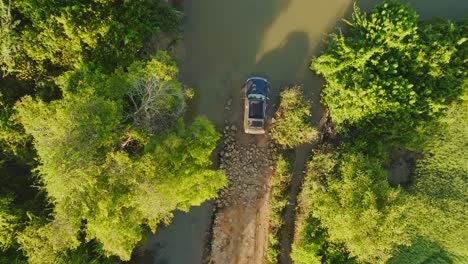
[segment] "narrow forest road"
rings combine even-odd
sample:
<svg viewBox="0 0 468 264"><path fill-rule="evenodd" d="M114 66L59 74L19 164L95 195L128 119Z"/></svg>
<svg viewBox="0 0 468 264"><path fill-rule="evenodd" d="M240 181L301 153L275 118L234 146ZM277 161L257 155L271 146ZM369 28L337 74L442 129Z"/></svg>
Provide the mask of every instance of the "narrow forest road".
<svg viewBox="0 0 468 264"><path fill-rule="evenodd" d="M216 264L233 264L237 263L250 264L263 263L266 247L268 242L269 220L269 208L268 203L270 188L270 180L275 162L275 147L269 143L269 135L246 135L243 130L243 95L239 92L233 94L233 98L228 100L225 109L225 115L226 121L223 134L223 147L220 153L221 163L220 165L228 177L228 187L222 191L217 201L217 209L213 226L210 259L209 263Z"/></svg>

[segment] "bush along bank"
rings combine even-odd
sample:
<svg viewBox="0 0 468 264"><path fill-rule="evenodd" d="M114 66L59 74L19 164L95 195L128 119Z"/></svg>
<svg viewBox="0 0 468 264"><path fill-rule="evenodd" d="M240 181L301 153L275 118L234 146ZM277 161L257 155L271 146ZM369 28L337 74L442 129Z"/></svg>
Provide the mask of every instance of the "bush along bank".
<svg viewBox="0 0 468 264"><path fill-rule="evenodd" d="M310 118L311 116L311 102L305 98L302 87L298 85L284 88L280 94L280 102L271 130L271 137L279 147L282 153L279 157L276 164L275 172L272 177L272 186L269 203L270 213L270 225L269 240L267 252L267 258L270 263L277 263L281 251L280 233L284 227L285 213L285 209L289 202L292 191L290 187L293 176L294 153L295 148L304 144L310 143L318 138L318 131L312 126Z"/></svg>
<svg viewBox="0 0 468 264"><path fill-rule="evenodd" d="M280 247L279 234L283 224L283 212L288 202L288 187L292 177L292 164L291 159L287 159L284 154L280 154L276 162L275 172L272 177L271 191L269 200L270 220L269 224L270 224L268 241L267 256L267 260L271 263L277 263L280 252Z"/></svg>

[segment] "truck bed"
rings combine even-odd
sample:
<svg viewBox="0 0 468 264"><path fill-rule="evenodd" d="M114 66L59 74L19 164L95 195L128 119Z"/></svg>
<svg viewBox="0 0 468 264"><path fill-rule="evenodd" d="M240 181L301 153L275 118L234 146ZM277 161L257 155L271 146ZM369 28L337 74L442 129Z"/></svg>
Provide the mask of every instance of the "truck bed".
<svg viewBox="0 0 468 264"><path fill-rule="evenodd" d="M260 100L249 100L249 118L262 119L263 117L263 104L264 102Z"/></svg>

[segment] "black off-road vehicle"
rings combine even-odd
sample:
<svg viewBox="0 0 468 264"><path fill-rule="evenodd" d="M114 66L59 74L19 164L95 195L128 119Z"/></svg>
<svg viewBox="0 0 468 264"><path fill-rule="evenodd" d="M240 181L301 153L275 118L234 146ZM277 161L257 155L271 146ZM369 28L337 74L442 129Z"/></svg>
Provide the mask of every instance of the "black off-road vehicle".
<svg viewBox="0 0 468 264"><path fill-rule="evenodd" d="M265 79L260 77L252 77L246 80L244 88L246 92L245 97L244 126L245 133L252 134L264 134L265 132L266 111L268 98L268 94L270 86L269 82Z"/></svg>

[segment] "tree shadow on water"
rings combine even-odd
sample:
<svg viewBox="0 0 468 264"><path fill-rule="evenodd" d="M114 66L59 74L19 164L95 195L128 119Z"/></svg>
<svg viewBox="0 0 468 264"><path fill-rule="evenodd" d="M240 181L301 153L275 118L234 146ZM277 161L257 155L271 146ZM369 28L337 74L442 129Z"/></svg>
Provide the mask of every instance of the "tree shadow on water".
<svg viewBox="0 0 468 264"><path fill-rule="evenodd" d="M281 46L265 54L257 64L252 74L266 77L272 85L271 95L273 102L277 101L278 92L281 87L290 85L291 76L295 76L298 72L308 64L309 60L304 54L307 54L309 49L309 39L307 33L298 31L289 34L285 40L284 39Z"/></svg>
<svg viewBox="0 0 468 264"><path fill-rule="evenodd" d="M225 0L205 0L201 1L187 1L184 8L186 15L184 35L184 54L182 58L181 77L184 82L196 89L196 96L190 103L188 112L194 114L189 114L188 119L193 119L195 113L205 115L217 125L222 125L224 120L222 111L212 111L218 109L223 109L224 101L245 79L255 68L258 48L266 31L275 20L278 15L287 8L292 0L257 0L253 1L241 0L237 1Z"/></svg>

